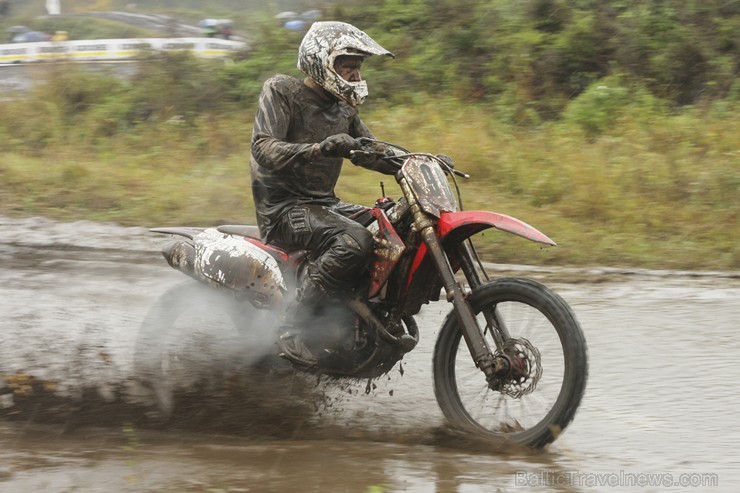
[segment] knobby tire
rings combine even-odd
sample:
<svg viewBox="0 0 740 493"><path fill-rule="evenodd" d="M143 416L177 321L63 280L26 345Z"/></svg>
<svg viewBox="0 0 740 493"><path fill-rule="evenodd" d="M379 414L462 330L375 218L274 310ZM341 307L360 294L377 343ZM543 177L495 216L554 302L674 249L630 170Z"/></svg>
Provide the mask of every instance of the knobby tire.
<svg viewBox="0 0 740 493"><path fill-rule="evenodd" d="M542 447L554 441L573 419L582 399L586 385L588 370L586 342L575 316L566 302L553 291L532 280L517 278L504 278L483 285L473 291L469 299L476 314L480 314L484 308L506 303L516 303L538 311L556 332L562 349L563 375L560 390L554 403L546 414L535 424L525 429L492 430L486 427L466 409L456 378L456 358L463 357L472 361L464 341L457 317L451 312L439 334L435 348L433 366L435 394L441 409L453 427L463 429L484 438L496 441L511 441L517 444L537 448ZM478 369L480 381L474 380L476 386L480 384L480 393L496 393L488 388L483 372ZM501 394L491 398L504 399ZM489 342L494 350L493 341L489 336ZM536 394L540 389L536 387L532 394ZM512 403L516 399L505 396ZM542 372L549 372L545 366Z"/></svg>

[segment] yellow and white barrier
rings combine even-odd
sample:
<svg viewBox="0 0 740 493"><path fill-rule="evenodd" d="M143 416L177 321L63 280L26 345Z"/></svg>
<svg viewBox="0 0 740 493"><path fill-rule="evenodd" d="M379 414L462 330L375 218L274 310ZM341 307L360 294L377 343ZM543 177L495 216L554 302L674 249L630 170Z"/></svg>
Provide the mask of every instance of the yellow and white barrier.
<svg viewBox="0 0 740 493"><path fill-rule="evenodd" d="M94 60L98 61L111 60L125 60L139 55L144 51L174 51L187 50L200 57L209 58L227 57L245 47L244 43L236 41L213 38L146 38L138 39L73 40L75 41L17 43L0 45L0 63L9 63L32 62L54 60Z"/></svg>

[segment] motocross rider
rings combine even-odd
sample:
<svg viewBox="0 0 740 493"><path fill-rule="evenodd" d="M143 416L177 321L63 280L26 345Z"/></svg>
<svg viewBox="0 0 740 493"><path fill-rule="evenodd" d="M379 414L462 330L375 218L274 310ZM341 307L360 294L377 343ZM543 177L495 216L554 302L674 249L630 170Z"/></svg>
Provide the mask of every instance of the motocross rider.
<svg viewBox="0 0 740 493"><path fill-rule="evenodd" d="M373 239L370 231L348 217L365 207L344 203L336 196L334 190L344 158L350 158L350 151L360 148L358 137L374 137L358 115L357 108L367 96L367 85L359 73L363 60L372 55L393 56L364 32L349 24L341 22L315 22L306 34L298 50L298 67L307 77L303 80L284 75L274 76L264 83L255 120L251 144L251 180L258 225L263 240L291 250L309 250L313 259L299 283L295 300L288 308L280 340L281 349L287 358L300 363L312 365L319 361L302 342L298 326L298 313L315 307L328 296L350 292L369 264L373 248ZM354 164L386 174L393 174L395 169L373 156L365 156Z"/></svg>

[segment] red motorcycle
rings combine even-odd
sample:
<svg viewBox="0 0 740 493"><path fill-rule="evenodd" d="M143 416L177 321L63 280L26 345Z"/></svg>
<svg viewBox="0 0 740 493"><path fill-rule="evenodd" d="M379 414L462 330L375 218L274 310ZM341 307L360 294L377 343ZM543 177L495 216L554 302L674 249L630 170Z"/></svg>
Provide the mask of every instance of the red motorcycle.
<svg viewBox="0 0 740 493"><path fill-rule="evenodd" d="M449 183L451 179L459 193L456 177L469 177L453 167L450 159L424 153L414 153L394 144L367 141L355 156L372 153L399 167L395 177L404 195L397 201L385 198L353 217L375 235L374 256L367 277L358 280L356 291L338 297L304 321L309 333L322 335L306 341L314 354L324 354L317 364L289 363L297 370L344 378L375 378L388 372L419 342L419 331L414 317L428 302L439 300L442 292L452 308L442 324L433 353L434 388L438 404L452 426L486 438L511 441L536 448L552 442L571 423L582 398L588 374L587 351L584 336L573 312L562 298L538 282L520 277L490 280L469 237L491 227L546 245L556 245L550 238L526 223L506 215L484 211L463 211ZM179 236L162 250L168 263L199 282L177 286L155 303L143 325L137 342L136 360L139 373L146 374L164 412L172 410L172 393L161 386L174 364L160 339L195 301L207 305L209 313L227 314L226 320L244 334L270 326L267 342L273 355L279 354L275 325L264 321L285 309L311 257L306 251L286 251L261 241L257 226L227 225L211 228L158 228L151 231ZM378 153L380 144L387 150Z"/></svg>

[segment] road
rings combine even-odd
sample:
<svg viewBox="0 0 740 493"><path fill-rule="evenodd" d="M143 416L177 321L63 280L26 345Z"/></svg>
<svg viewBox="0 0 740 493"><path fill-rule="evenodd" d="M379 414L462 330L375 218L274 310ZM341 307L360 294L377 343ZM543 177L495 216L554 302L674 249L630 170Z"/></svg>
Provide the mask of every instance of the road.
<svg viewBox="0 0 740 493"><path fill-rule="evenodd" d="M202 29L166 15L111 11L109 12L91 12L79 14L64 14L59 17L93 17L106 19L129 24L158 33L162 37L197 37L202 36ZM50 70L53 77L53 70L49 64L27 63L23 64L0 64L0 100L16 98L16 94L26 92L37 82L46 80ZM129 61L122 62L82 62L86 68L95 71L105 71L119 77L126 78L130 77L136 71L136 64ZM241 41L246 41L244 36L240 35L232 38Z"/></svg>
<svg viewBox="0 0 740 493"><path fill-rule="evenodd" d="M422 339L418 348L403 361L403 374L396 368L366 393L367 382L329 383L294 376L268 382L251 380L248 372L232 374L231 387L196 387L189 393L175 423L160 425L150 414L151 398L132 379L133 342L148 307L163 291L185 278L167 266L157 252L165 240L142 229L87 222L59 223L40 218L12 219L0 217L0 466L0 491L92 492L321 491L445 492L536 491L737 491L740 486L740 461L736 451L740 438L738 377L740 345L740 280L735 275L658 272L625 274L579 271L530 271L528 275L549 283L574 307L589 342L590 376L582 407L568 430L543 452L493 451L447 432L434 398L430 373L432 348L440 322L449 308L442 302L425 307L418 318ZM214 360L233 357L230 347L215 345Z"/></svg>
<svg viewBox="0 0 740 493"><path fill-rule="evenodd" d="M188 24L178 19L165 15L134 12L108 11L106 12L66 13L53 17L57 18L88 17L100 18L132 25L139 28L157 32L164 36L177 37L190 37L202 35L202 29L196 26ZM42 16L46 18L51 18L51 16Z"/></svg>

